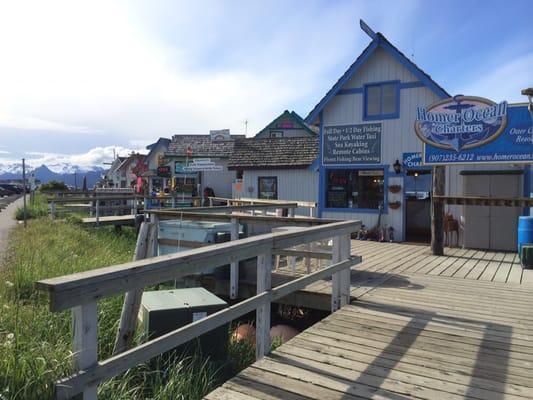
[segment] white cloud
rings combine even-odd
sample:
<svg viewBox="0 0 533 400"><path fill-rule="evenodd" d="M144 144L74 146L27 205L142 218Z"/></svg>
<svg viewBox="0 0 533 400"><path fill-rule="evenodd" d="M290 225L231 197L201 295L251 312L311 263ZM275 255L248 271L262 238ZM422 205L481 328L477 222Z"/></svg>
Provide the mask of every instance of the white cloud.
<svg viewBox="0 0 533 400"><path fill-rule="evenodd" d="M70 172L79 167L81 169L91 169L96 166L106 168L107 164L113 161L115 156L126 156L133 151L137 152L146 153L145 148L126 148L118 146L95 147L85 153L73 154L48 153L31 151L25 153L26 163L29 167L34 168L45 165L55 172ZM1 157L2 162L0 165L7 166L15 164L20 164L21 160L14 160L9 158Z"/></svg>
<svg viewBox="0 0 533 400"><path fill-rule="evenodd" d="M524 88L533 86L533 77L531 74L531 67L533 64L533 52L504 63L500 66L486 73L480 73L478 79L469 85L457 89L452 93L461 93L467 95L475 95L485 97L498 102L505 100L512 102L527 102L527 97L520 94Z"/></svg>

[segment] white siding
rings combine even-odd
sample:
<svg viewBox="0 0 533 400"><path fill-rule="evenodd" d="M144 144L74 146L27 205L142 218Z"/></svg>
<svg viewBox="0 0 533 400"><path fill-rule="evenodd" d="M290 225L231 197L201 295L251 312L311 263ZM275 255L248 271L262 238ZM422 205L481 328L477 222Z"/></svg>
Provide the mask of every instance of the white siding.
<svg viewBox="0 0 533 400"><path fill-rule="evenodd" d="M211 158L211 160L217 165L223 166L223 171L210 171L202 172L202 189L209 185L214 191L216 197L232 198L232 184L236 177L236 171L231 171L227 169L227 165L228 161L225 159L217 159Z"/></svg>
<svg viewBox="0 0 533 400"><path fill-rule="evenodd" d="M246 197L258 198L258 177L268 176L269 177L277 177L278 189L278 200L294 200L314 202L318 202L318 172L311 171L307 169L283 169L279 170L245 170L243 176L243 191ZM305 208L298 208L297 213L301 215L309 215L309 210Z"/></svg>
<svg viewBox="0 0 533 400"><path fill-rule="evenodd" d="M414 132L414 125L417 106L426 106L438 100L438 96L425 86L400 90L400 101L399 118L374 121L363 121L363 94L355 94L337 95L323 111L324 126L372 123L377 122L382 123L382 141L381 164L392 166L397 159L402 161L402 152L422 152L422 144ZM394 80L399 80L403 83L410 82L418 82L417 78L391 56L379 47L361 68L343 88L361 88L364 84ZM388 213L382 216L382 226L393 226L396 240L403 240L403 216L404 210L403 194L394 194L387 192L388 201L400 200L403 206L396 210L388 209ZM377 223L377 214L345 212L323 212L323 217L341 219L360 219L369 229ZM393 184L399 184L403 186L403 177L395 177L391 166L388 173L393 175L388 178L387 186ZM388 187L383 189L388 192Z"/></svg>

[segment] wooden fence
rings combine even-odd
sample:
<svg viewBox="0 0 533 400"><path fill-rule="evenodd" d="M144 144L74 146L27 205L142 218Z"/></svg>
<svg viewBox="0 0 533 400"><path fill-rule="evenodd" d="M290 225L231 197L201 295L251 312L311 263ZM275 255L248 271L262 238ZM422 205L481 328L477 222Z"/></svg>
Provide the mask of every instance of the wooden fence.
<svg viewBox="0 0 533 400"><path fill-rule="evenodd" d="M331 310L335 311L350 301L350 267L360 262L362 258L350 255L350 234L360 229L360 221L344 221L285 232L265 234L178 253L145 259L37 282L37 288L48 292L50 299L50 311L55 312L71 308L73 317L73 350L76 373L56 383L56 399L66 399L81 393L84 399L96 399L98 384L146 361L250 312L256 309L256 354L259 359L269 351L270 303L303 288L316 281L332 276L332 287ZM257 257L257 295L216 313L102 361L98 361L97 312L97 302L103 298L143 289L148 286L198 273L252 257ZM275 288L271 288L272 255L305 243L327 240L333 238L331 265L308 274Z"/></svg>

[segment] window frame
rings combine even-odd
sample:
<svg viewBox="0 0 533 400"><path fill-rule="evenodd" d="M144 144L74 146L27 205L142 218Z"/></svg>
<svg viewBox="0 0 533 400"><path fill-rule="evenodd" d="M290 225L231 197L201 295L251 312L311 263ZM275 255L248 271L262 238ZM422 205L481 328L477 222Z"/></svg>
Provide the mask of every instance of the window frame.
<svg viewBox="0 0 533 400"><path fill-rule="evenodd" d="M363 86L363 120L368 121L380 120L387 119L395 119L399 118L400 108L400 80L394 80L390 81L376 82L365 84ZM395 105L395 110L391 113L383 114L383 85L395 85L395 94L396 98ZM375 115L368 115L367 105L368 95L368 89L372 87L380 87L380 113Z"/></svg>
<svg viewBox="0 0 533 400"><path fill-rule="evenodd" d="M257 181L258 185L257 186L257 197L258 199L271 200L277 200L279 196L278 183L278 177L276 176L258 176ZM261 180L264 179L274 179L275 181L275 197L273 198L261 197Z"/></svg>
<svg viewBox="0 0 533 400"><path fill-rule="evenodd" d="M388 189L387 191L389 172L387 166L381 165L374 165L376 166L354 167L334 167L324 168L323 181L323 187L321 195L321 202L323 205L320 209L326 212L339 212L350 213L373 214L379 214L379 208L362 208L348 207L344 208L338 207L328 207L327 197L328 187L328 174L330 171L341 170L359 171L378 170L383 170L383 209L382 214L388 214Z"/></svg>

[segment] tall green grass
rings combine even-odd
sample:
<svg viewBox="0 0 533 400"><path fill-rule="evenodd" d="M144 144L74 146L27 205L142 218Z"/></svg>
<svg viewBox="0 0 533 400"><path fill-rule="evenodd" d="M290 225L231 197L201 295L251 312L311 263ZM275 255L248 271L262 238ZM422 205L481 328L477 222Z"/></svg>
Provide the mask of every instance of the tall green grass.
<svg viewBox="0 0 533 400"><path fill-rule="evenodd" d="M7 254L0 269L0 395L7 399L47 399L53 397L53 382L72 373L71 332L71 312L52 313L48 311L48 297L34 289L35 281L42 279L124 262L131 260L135 244L135 232L131 229L124 229L119 235L113 229L86 229L79 225L43 218L30 221L26 229L19 225L11 234ZM208 362L197 355L183 360L158 358L135 368L101 385L99 390L102 399L193 399L201 397L214 388L219 381L219 371ZM105 359L111 355L123 299L118 296L98 302L99 336L99 359Z"/></svg>

